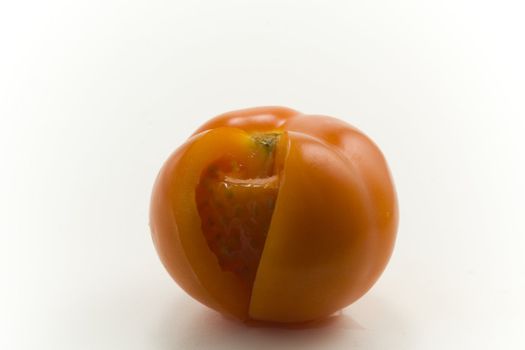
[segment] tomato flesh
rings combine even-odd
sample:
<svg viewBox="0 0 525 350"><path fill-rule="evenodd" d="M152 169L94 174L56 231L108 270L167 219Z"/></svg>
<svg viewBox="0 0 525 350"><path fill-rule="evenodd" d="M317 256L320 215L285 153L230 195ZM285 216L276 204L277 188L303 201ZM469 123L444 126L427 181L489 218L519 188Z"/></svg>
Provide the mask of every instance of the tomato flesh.
<svg viewBox="0 0 525 350"><path fill-rule="evenodd" d="M279 134L256 134L252 136L253 142L253 152L245 159L233 159L228 157L215 161L204 170L196 190L196 201L201 221L201 228L207 242L208 246L217 258L222 270L234 273L248 288L252 287L270 225L279 187L279 177L275 165L275 147Z"/></svg>

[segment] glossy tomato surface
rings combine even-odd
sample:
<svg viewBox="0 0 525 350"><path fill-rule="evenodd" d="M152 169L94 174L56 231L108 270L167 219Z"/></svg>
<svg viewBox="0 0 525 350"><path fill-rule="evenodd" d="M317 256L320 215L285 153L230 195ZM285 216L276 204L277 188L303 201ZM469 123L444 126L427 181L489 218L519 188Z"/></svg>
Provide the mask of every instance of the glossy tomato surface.
<svg viewBox="0 0 525 350"><path fill-rule="evenodd" d="M349 124L331 117L305 114L283 107L260 107L226 113L210 120L171 155L162 168L155 183L151 203L150 221L153 239L162 262L175 281L194 298L217 311L244 320L284 323L306 322L326 317L357 300L374 284L384 269L392 252L397 231L398 211L395 190L386 162L380 150L367 136Z"/></svg>

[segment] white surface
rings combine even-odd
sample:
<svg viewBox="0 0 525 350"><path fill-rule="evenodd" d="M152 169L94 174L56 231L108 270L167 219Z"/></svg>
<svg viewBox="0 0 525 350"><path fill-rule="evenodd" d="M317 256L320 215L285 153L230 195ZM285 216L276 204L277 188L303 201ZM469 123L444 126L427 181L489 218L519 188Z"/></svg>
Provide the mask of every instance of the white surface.
<svg viewBox="0 0 525 350"><path fill-rule="evenodd" d="M524 9L520 1L357 1L219 1L44 2L3 1L0 7L0 349L428 349L524 349L525 279L525 202ZM324 328L291 331L247 328L224 319L191 300L171 281L154 252L148 229L148 204L151 187L161 163L197 126L213 115L233 109L266 104L284 105L307 112L338 116L361 128L379 144L388 158L399 192L401 220L397 246L389 267L372 291Z"/></svg>

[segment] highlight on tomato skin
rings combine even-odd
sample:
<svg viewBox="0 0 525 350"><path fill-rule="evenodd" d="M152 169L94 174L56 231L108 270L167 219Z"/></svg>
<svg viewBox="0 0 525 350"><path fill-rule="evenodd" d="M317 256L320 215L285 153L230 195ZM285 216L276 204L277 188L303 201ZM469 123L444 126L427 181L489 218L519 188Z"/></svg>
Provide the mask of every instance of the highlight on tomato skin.
<svg viewBox="0 0 525 350"><path fill-rule="evenodd" d="M164 265L176 282L191 296L213 309L246 322L291 325L323 319L352 303L368 291L383 272L392 252L397 231L398 209L394 185L383 154L369 138L353 126L332 117L304 114L285 107L259 107L226 113L212 119L199 128L188 141L171 155L162 168L153 189L150 213L151 230L155 246Z"/></svg>

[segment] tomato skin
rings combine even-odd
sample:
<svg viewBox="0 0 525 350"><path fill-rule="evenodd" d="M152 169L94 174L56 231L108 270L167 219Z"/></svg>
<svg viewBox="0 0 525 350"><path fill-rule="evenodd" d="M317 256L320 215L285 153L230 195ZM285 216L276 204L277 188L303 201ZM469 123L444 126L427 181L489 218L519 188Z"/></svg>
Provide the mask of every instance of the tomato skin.
<svg viewBox="0 0 525 350"><path fill-rule="evenodd" d="M394 246L398 221L398 210L395 190L386 162L379 148L363 133L346 123L331 117L304 114L284 107L260 107L226 113L210 120L197 130L194 135L169 158L160 172L153 190L150 218L153 239L160 257L172 277L192 296L211 308L239 319L283 323L305 322L326 317L361 297L377 280L388 262ZM214 160L225 154L242 159L250 159L250 136L254 132L281 132L287 148L285 154L279 153L283 167L280 174L282 179L271 223L253 287L249 291L230 273L221 270L214 255L208 248L199 224L199 217L195 203L195 190L201 172Z"/></svg>

